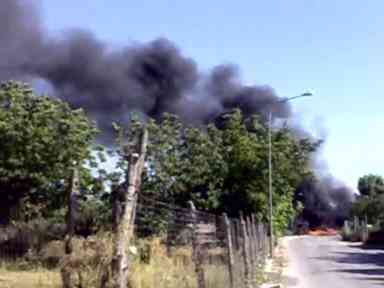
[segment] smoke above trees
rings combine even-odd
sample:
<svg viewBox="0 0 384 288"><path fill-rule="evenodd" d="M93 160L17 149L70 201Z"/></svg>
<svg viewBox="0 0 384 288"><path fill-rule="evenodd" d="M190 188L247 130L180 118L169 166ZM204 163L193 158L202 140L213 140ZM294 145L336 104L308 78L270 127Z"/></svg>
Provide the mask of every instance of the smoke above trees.
<svg viewBox="0 0 384 288"><path fill-rule="evenodd" d="M138 111L150 117L157 118L166 111L177 114L186 121L194 123L205 123L215 118L218 114L234 108L240 108L245 115L259 114L279 99L272 88L267 86L251 86L243 84L239 78L237 66L221 65L216 67L207 75L200 72L195 61L183 55L176 45L164 38L157 39L147 43L132 45L115 50L108 44L96 38L92 32L79 29L69 31L63 35L55 37L47 34L38 16L37 7L32 5L32 1L20 0L3 0L0 4L0 40L2 44L0 50L0 79L17 78L43 79L52 85L55 95L67 101L75 107L82 107L97 121L99 126L105 128L109 127L112 120L124 122L129 111ZM289 117L290 111L288 104L273 105L275 117Z"/></svg>
<svg viewBox="0 0 384 288"><path fill-rule="evenodd" d="M285 119L291 117L291 109L288 103L275 103L280 98L270 86L247 85L240 80L237 65L217 65L208 73L200 71L196 62L183 54L177 46L168 39L160 38L147 43L136 44L116 49L110 44L99 39L90 31L75 29L58 36L49 34L39 16L39 8L34 0L0 0L0 81L11 79L33 81L42 80L50 86L54 95L68 102L75 108L82 107L97 124L103 132L104 138L111 138L111 122L128 123L129 112L137 111L148 117L157 119L165 112L177 114L184 122L196 125L205 124L211 122L224 112L239 108L245 116L256 114L264 118L267 111L273 106L274 117ZM342 192L332 181L323 181L328 193L316 192L324 200L327 193L339 202L348 201L351 191ZM325 188L317 189L307 188L312 191L323 191Z"/></svg>

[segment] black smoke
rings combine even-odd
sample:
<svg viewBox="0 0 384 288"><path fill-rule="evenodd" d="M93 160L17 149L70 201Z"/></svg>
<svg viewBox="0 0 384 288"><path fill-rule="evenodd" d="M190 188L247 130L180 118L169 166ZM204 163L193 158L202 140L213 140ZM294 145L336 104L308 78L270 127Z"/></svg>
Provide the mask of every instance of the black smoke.
<svg viewBox="0 0 384 288"><path fill-rule="evenodd" d="M99 126L106 132L111 125L111 121L124 122L131 111L139 111L148 116L157 118L165 112L177 113L184 120L197 123L209 122L221 113L238 107L247 115L261 112L278 99L272 88L264 86L248 86L241 83L235 66L220 66L213 68L212 72L205 76L199 71L195 61L183 55L173 43L166 39L157 39L148 43L132 45L119 49L115 49L106 43L96 38L91 32L78 29L67 32L59 36L47 35L38 16L37 7L27 0L1 0L0 5L0 81L11 78L28 79L43 79L53 87L55 96L62 98L75 107L82 107L97 121ZM275 117L287 117L291 113L287 104L280 104L275 110Z"/></svg>
<svg viewBox="0 0 384 288"><path fill-rule="evenodd" d="M345 219L349 217L349 211L354 200L354 195L349 188L345 186L345 184L339 181L330 175L328 176L324 176L320 178L312 177L307 177L298 187L295 192L295 201L299 202L303 204L303 210L301 214L301 219L306 220L311 228L315 228L324 224L328 226L341 227Z"/></svg>
<svg viewBox="0 0 384 288"><path fill-rule="evenodd" d="M34 0L0 0L0 80L17 79L32 81L42 80L51 87L55 96L67 101L74 107L81 107L94 119L102 130L105 139L112 139L110 134L112 121L123 123L128 119L130 111L138 111L147 116L157 118L164 112L177 113L186 123L203 124L214 120L219 115L234 108L240 108L246 116L254 114L265 116L265 111L273 107L274 116L278 118L288 118L292 114L288 103L275 104L279 98L270 86L245 85L241 80L236 66L222 65L215 67L208 73L202 73L193 59L187 57L169 40L162 38L148 43L134 44L117 49L95 37L92 32L79 29L68 31L60 35L49 35L43 25L39 15L39 8ZM319 188L315 186L309 189L317 194L329 188ZM333 200L323 196L324 202Z"/></svg>

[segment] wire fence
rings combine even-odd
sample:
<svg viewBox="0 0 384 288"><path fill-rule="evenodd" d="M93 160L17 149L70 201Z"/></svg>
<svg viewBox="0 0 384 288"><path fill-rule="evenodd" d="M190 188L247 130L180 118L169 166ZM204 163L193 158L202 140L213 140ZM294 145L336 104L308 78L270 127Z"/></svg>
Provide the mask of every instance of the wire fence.
<svg viewBox="0 0 384 288"><path fill-rule="evenodd" d="M235 220L224 215L217 215L197 210L191 202L187 208L162 202L150 197L140 196L136 207L134 231L134 242L130 244L131 256L130 276L135 278L136 284L141 287L185 287L208 288L212 287L245 288L256 287L260 280L261 270L267 256L268 244L265 226L257 222L255 215L242 215ZM28 259L28 255L36 255L43 258L43 251L54 242L57 246L53 257L49 255L50 267L61 264L65 254L63 242L66 227L52 224L49 228L40 223L40 228L10 227L2 228L0 235L0 260L5 261L19 259ZM107 248L103 253L109 253ZM148 286L142 285L143 281Z"/></svg>
<svg viewBox="0 0 384 288"><path fill-rule="evenodd" d="M263 223L257 223L255 215L241 216L237 219L231 219L224 215L216 215L197 210L191 202L189 208L184 208L172 205L141 196L137 208L135 224L135 231L138 238L154 236L160 236L168 257L185 266L191 272L197 288L212 287L254 287L260 279L262 267L267 256L268 247L267 234Z"/></svg>
<svg viewBox="0 0 384 288"><path fill-rule="evenodd" d="M369 233L367 216L361 219L355 216L352 221L345 220L344 223L341 233L343 240L357 242L366 242L369 238Z"/></svg>

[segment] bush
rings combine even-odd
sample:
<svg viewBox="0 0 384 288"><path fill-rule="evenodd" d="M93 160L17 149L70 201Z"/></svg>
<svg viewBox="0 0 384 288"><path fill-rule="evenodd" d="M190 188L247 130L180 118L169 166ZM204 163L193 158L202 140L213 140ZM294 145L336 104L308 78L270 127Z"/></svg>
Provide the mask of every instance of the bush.
<svg viewBox="0 0 384 288"><path fill-rule="evenodd" d="M28 252L29 255L38 254L42 248L49 242L55 240L63 239L65 232L65 226L63 225L51 223L50 221L38 219L28 222L15 223L9 226L1 228L0 235L0 254L2 258L15 260L18 258L26 256Z"/></svg>
<svg viewBox="0 0 384 288"><path fill-rule="evenodd" d="M367 244L374 245L383 245L384 243L384 231L382 230L376 230L378 231L374 231L370 232L368 239L366 242Z"/></svg>
<svg viewBox="0 0 384 288"><path fill-rule="evenodd" d="M362 237L362 233L359 231L353 232L355 231L343 231L343 229L341 234L343 241L354 242L359 242L363 241Z"/></svg>

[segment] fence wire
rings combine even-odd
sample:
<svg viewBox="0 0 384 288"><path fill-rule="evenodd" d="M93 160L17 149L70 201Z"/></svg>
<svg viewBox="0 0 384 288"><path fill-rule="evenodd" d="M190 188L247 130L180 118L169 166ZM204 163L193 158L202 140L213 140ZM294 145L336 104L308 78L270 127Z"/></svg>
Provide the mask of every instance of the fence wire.
<svg viewBox="0 0 384 288"><path fill-rule="evenodd" d="M260 278L260 272L266 258L268 249L267 233L263 224L257 222L254 215L247 215L236 218L229 218L224 215L217 215L194 209L193 204L189 207L182 207L159 201L154 198L140 195L136 208L134 222L134 243L130 243L136 250L132 259L132 275L142 275L147 283L152 283L150 287L185 287L208 288L214 287L229 288L245 288L256 287ZM27 259L29 254L41 256L48 246L53 247L52 242L56 243L55 249L63 249L62 241L65 233L60 225L46 226L40 228L12 227L0 228L0 261ZM62 250L55 259L50 259L52 265L60 265ZM48 235L40 231L50 231Z"/></svg>
<svg viewBox="0 0 384 288"><path fill-rule="evenodd" d="M166 250L167 256L179 264L184 265L185 271L190 271L198 288L211 287L250 287L255 286L260 278L260 272L265 260L268 242L264 225L256 222L255 216L251 215L235 219L230 219L224 215L216 215L191 208L185 208L154 200L155 199L141 196L138 202L135 221L135 231L138 239L149 237L159 237Z"/></svg>

